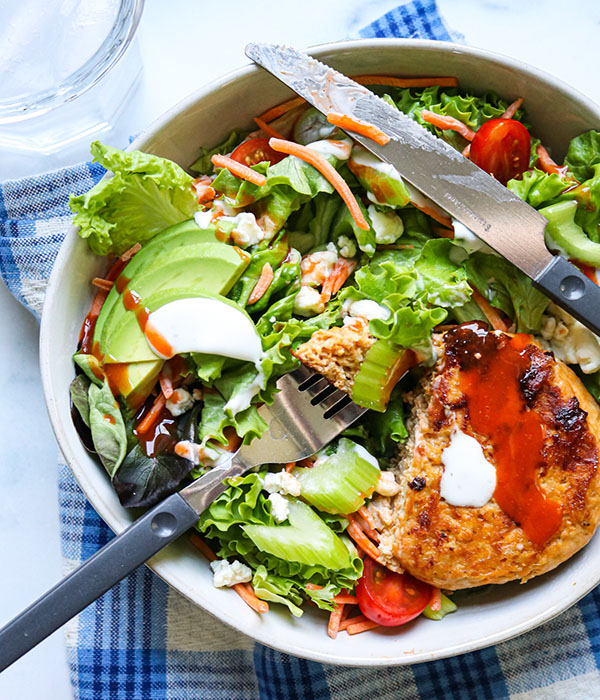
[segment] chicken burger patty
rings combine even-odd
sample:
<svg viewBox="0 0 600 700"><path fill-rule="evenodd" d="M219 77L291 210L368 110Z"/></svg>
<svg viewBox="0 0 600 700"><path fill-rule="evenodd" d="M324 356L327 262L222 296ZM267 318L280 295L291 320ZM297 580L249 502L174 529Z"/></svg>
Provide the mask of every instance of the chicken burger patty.
<svg viewBox="0 0 600 700"><path fill-rule="evenodd" d="M405 398L412 407L407 423L410 437L400 448L396 471L403 490L394 498L375 497L369 507L381 535L381 561L394 570L405 571L433 585L452 590L519 579L525 581L560 565L588 542L598 525L600 491L597 467L600 409L571 369L543 350L531 335L489 331L479 323L460 325L435 338L437 360L434 368L425 375L418 388ZM306 347L297 355L309 359Z"/></svg>

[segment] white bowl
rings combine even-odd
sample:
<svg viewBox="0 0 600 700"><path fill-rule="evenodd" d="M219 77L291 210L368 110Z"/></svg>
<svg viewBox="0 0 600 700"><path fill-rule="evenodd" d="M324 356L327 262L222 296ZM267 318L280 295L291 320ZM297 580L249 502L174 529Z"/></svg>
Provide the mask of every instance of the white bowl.
<svg viewBox="0 0 600 700"><path fill-rule="evenodd" d="M398 630L376 631L352 637L341 633L335 641L327 636L325 615L309 609L301 619L294 619L282 606L272 605L269 614L257 615L230 591L214 589L210 571L202 557L183 539L149 561L149 566L180 593L227 624L258 641L282 651L313 660L348 665L403 665L454 655L497 643L529 630L568 608L600 582L600 537L596 536L584 550L554 571L523 586L515 582L460 596L459 611L438 623L422 617ZM535 132L560 161L571 138L600 124L600 108L560 81L520 62L476 49L441 42L406 40L361 40L320 46L310 53L348 74L384 73L394 75L457 75L461 85L482 91L490 88L510 100L522 95ZM79 328L91 302L90 279L102 273L103 261L92 254L73 228L62 247L49 284L42 321L40 348L43 388L52 425L65 458L89 500L111 529L119 533L131 523L131 514L121 507L101 466L85 452L70 419L68 387L74 372L71 357L77 342ZM198 146L217 144L232 128L251 124L251 117L290 97L290 91L263 70L248 65L202 88L160 118L130 146L169 158L186 167L196 158Z"/></svg>

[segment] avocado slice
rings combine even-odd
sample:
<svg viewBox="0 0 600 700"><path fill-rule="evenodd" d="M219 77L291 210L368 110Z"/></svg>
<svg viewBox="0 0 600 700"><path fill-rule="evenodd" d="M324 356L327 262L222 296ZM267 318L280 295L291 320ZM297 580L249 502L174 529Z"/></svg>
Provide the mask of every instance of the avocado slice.
<svg viewBox="0 0 600 700"><path fill-rule="evenodd" d="M160 258L146 265L131 279L127 287L143 301L162 290L170 288L201 289L214 293L227 293L247 266L249 257L238 249L223 243L200 243L165 251ZM104 354L112 336L128 312L123 301L123 294L106 319L99 338L100 350Z"/></svg>
<svg viewBox="0 0 600 700"><path fill-rule="evenodd" d="M121 273L122 278L131 279L144 267L156 261L167 252L171 252L177 248L191 245L202 242L217 242L216 233L216 228L211 226L204 229L199 228L194 219L190 219L167 228L155 236L134 256ZM103 333L104 325L121 296L116 284L108 294L96 323L94 334L94 341L98 341Z"/></svg>
<svg viewBox="0 0 600 700"><path fill-rule="evenodd" d="M104 364L134 362L138 363L158 359L157 355L153 352L138 322L136 314L132 311L127 311L115 331L110 338L104 356ZM245 313L236 303L216 293L203 289L175 288L166 288L144 300L144 307L152 312L164 305L176 300L188 298L207 297L215 298L224 303L228 304Z"/></svg>
<svg viewBox="0 0 600 700"><path fill-rule="evenodd" d="M161 358L148 361L113 364L105 364L104 369L112 390L122 397L129 408L135 410L139 408L147 398L155 384L164 362Z"/></svg>

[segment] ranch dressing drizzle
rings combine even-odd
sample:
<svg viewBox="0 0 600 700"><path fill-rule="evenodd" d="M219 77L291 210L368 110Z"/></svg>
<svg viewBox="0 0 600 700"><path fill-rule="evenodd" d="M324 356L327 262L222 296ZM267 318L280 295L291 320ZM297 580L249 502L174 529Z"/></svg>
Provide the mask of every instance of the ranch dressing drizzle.
<svg viewBox="0 0 600 700"><path fill-rule="evenodd" d="M213 354L251 362L255 365L258 375L252 383L226 404L225 410L234 414L248 407L252 399L264 386L265 380L261 365L264 355L260 338L251 319L240 310L231 305L209 297L179 299L166 304L149 314L144 330L146 338L152 349L160 358L167 359L183 353L193 353Z"/></svg>
<svg viewBox="0 0 600 700"><path fill-rule="evenodd" d="M492 498L496 485L496 468L485 457L481 446L477 440L457 429L451 436L450 445L442 451L442 462L444 466L444 472L441 479L440 494L445 501L454 506L482 507Z"/></svg>

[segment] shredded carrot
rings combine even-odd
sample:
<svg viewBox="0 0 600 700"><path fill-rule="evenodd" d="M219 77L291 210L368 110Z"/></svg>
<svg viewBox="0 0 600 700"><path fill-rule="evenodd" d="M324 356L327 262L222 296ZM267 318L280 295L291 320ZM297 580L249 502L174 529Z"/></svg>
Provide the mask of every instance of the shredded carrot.
<svg viewBox="0 0 600 700"><path fill-rule="evenodd" d="M257 612L262 613L268 612L269 608L268 604L257 597L249 583L242 583L233 585L233 588L244 601ZM190 534L190 541L206 558L210 562L217 560L218 558L207 543L195 533Z"/></svg>
<svg viewBox="0 0 600 700"><path fill-rule="evenodd" d="M211 157L211 161L215 167L228 169L227 170L236 177L250 182L258 186L264 186L266 183L266 177L260 173L253 170L249 167L224 155L215 154Z"/></svg>
<svg viewBox="0 0 600 700"><path fill-rule="evenodd" d="M109 280L101 278L96 277L92 279L92 284L100 289L107 291L111 290L113 286L113 282Z"/></svg>
<svg viewBox="0 0 600 700"><path fill-rule="evenodd" d="M216 195L216 190L209 184L203 183L199 183L194 185L195 195L196 193L196 198L199 204L204 204L215 199Z"/></svg>
<svg viewBox="0 0 600 700"><path fill-rule="evenodd" d="M366 620L363 622L358 622L350 625L346 628L348 635L353 635L379 627L379 623L370 620Z"/></svg>
<svg viewBox="0 0 600 700"><path fill-rule="evenodd" d="M141 248L141 244L137 243L127 250L120 256L116 260L112 265L107 274L105 279L112 281L116 280L119 275L129 261Z"/></svg>
<svg viewBox="0 0 600 700"><path fill-rule="evenodd" d="M259 117L255 117L254 120L258 127L262 131L269 137L277 138L281 139L285 138L282 134L275 129L264 121Z"/></svg>
<svg viewBox="0 0 600 700"><path fill-rule="evenodd" d="M473 299L477 304L492 326L496 330L507 331L508 327L498 312L480 292L471 285L473 290Z"/></svg>
<svg viewBox="0 0 600 700"><path fill-rule="evenodd" d="M172 396L174 391L172 379L167 372L161 372L159 376L159 381L162 393L167 400Z"/></svg>
<svg viewBox="0 0 600 700"><path fill-rule="evenodd" d="M118 259L122 262L128 262L136 254L140 251L142 247L140 243L136 243L123 253Z"/></svg>
<svg viewBox="0 0 600 700"><path fill-rule="evenodd" d="M352 606L346 605L344 605L340 620L340 626L343 621L347 619L349 614L349 611Z"/></svg>
<svg viewBox="0 0 600 700"><path fill-rule="evenodd" d="M359 75L351 77L354 81L362 85L383 85L402 88L415 87L430 87L434 86L447 87L455 87L457 84L457 78L452 76L446 77L401 78L397 77L381 75Z"/></svg>
<svg viewBox="0 0 600 700"><path fill-rule="evenodd" d="M198 535L195 533L190 534L190 540L195 547L200 550L205 557L210 562L217 560L218 558L207 543Z"/></svg>
<svg viewBox="0 0 600 700"><path fill-rule="evenodd" d="M449 129L457 132L469 141L472 141L475 135L475 132L462 122L456 118L446 115L441 115L428 110L421 110L421 117L427 122L443 130Z"/></svg>
<svg viewBox="0 0 600 700"><path fill-rule="evenodd" d="M138 434L142 434L148 431L163 409L166 403L166 399L164 394L160 393L155 400L150 410L138 424L136 427L136 431Z"/></svg>
<svg viewBox="0 0 600 700"><path fill-rule="evenodd" d="M369 556L376 561L379 559L380 554L378 548L370 541L354 518L352 514L345 516L349 519L349 524L347 528L347 532L350 536L365 552Z"/></svg>
<svg viewBox="0 0 600 700"><path fill-rule="evenodd" d="M356 605L357 601L356 597L350 594L346 593L340 593L333 598L334 602L340 605L348 604L349 605Z"/></svg>
<svg viewBox="0 0 600 700"><path fill-rule="evenodd" d="M333 598L334 602L341 605L346 604L352 605L356 605L357 601L356 597L348 593L346 589L342 589L340 593ZM305 585L306 590L322 590L323 586L317 584L309 583Z"/></svg>
<svg viewBox="0 0 600 700"><path fill-rule="evenodd" d="M96 294L93 300L88 316L92 317L97 318L108 293L108 290L104 289L100 289Z"/></svg>
<svg viewBox="0 0 600 700"><path fill-rule="evenodd" d="M314 464L315 460L315 458L311 457L307 457L297 462L298 466L303 467L311 468Z"/></svg>
<svg viewBox="0 0 600 700"><path fill-rule="evenodd" d="M360 134L372 140L379 145L384 145L389 142L390 137L377 127L363 120L351 117L351 116L335 112L329 112L326 116L329 123L340 128Z"/></svg>
<svg viewBox="0 0 600 700"><path fill-rule="evenodd" d="M366 521L371 528L375 528L374 522L372 516L367 507L363 505L358 510L359 515Z"/></svg>
<svg viewBox="0 0 600 700"><path fill-rule="evenodd" d="M501 116L501 118L512 119L517 111L523 103L523 98L520 97L512 103L509 106Z"/></svg>
<svg viewBox="0 0 600 700"><path fill-rule="evenodd" d="M359 525L366 535L372 540L377 543L379 543L380 539L379 535L359 513L354 515Z"/></svg>
<svg viewBox="0 0 600 700"><path fill-rule="evenodd" d="M91 352L93 347L93 338L95 326L100 312L108 294L108 290L104 288L100 288L95 295L91 305L90 310L84 319L80 330L79 339L81 346L81 352L86 354Z"/></svg>
<svg viewBox="0 0 600 700"><path fill-rule="evenodd" d="M344 605L338 605L330 614L328 626L328 634L330 638L335 639L338 633L344 608Z"/></svg>
<svg viewBox="0 0 600 700"><path fill-rule="evenodd" d="M432 611L441 611L441 590L438 588L433 588L432 595L429 606Z"/></svg>
<svg viewBox="0 0 600 700"><path fill-rule="evenodd" d="M263 266L261 273L248 299L248 305L252 305L260 300L266 292L274 279L274 273L271 265L267 261Z"/></svg>
<svg viewBox="0 0 600 700"><path fill-rule="evenodd" d="M462 155L468 158L470 158L471 143L470 143L463 149L462 154Z"/></svg>
<svg viewBox="0 0 600 700"><path fill-rule="evenodd" d="M285 469L286 473L291 473L295 466L296 466L296 462L290 462L285 465Z"/></svg>
<svg viewBox="0 0 600 700"><path fill-rule="evenodd" d="M348 617L342 621L340 625L339 630L340 631L346 630L349 626L359 623L367 621L367 618L361 614L353 617Z"/></svg>
<svg viewBox="0 0 600 700"><path fill-rule="evenodd" d="M450 216L438 210L438 208L427 204L422 204L418 202L411 200L411 204L416 208L432 218L446 228L452 228L452 220Z"/></svg>
<svg viewBox="0 0 600 700"><path fill-rule="evenodd" d="M296 97L279 104L263 113L257 118L267 123L273 120L291 110L305 103L304 99L300 97Z"/></svg>
<svg viewBox="0 0 600 700"><path fill-rule="evenodd" d="M444 227L432 226L432 231L439 237L450 239L454 239L454 229L449 229Z"/></svg>
<svg viewBox="0 0 600 700"><path fill-rule="evenodd" d="M356 267L356 261L340 258L335 264L331 272L323 284L321 298L325 303L338 292Z"/></svg>
<svg viewBox="0 0 600 700"><path fill-rule="evenodd" d="M240 583L234 584L233 588L238 595L255 611L262 614L268 612L269 608L268 603L258 598L255 593L250 583Z"/></svg>
<svg viewBox="0 0 600 700"><path fill-rule="evenodd" d="M276 151L295 156L316 168L334 187L345 203L358 227L364 230L369 230L369 225L364 216L353 193L346 182L330 163L321 155L317 152L303 145L289 141L271 138L269 142L270 146Z"/></svg>
<svg viewBox="0 0 600 700"><path fill-rule="evenodd" d="M543 171L549 174L555 173L561 177L567 176L568 166L558 166L553 160L546 149L540 144L538 144L536 151L538 157L537 166Z"/></svg>

